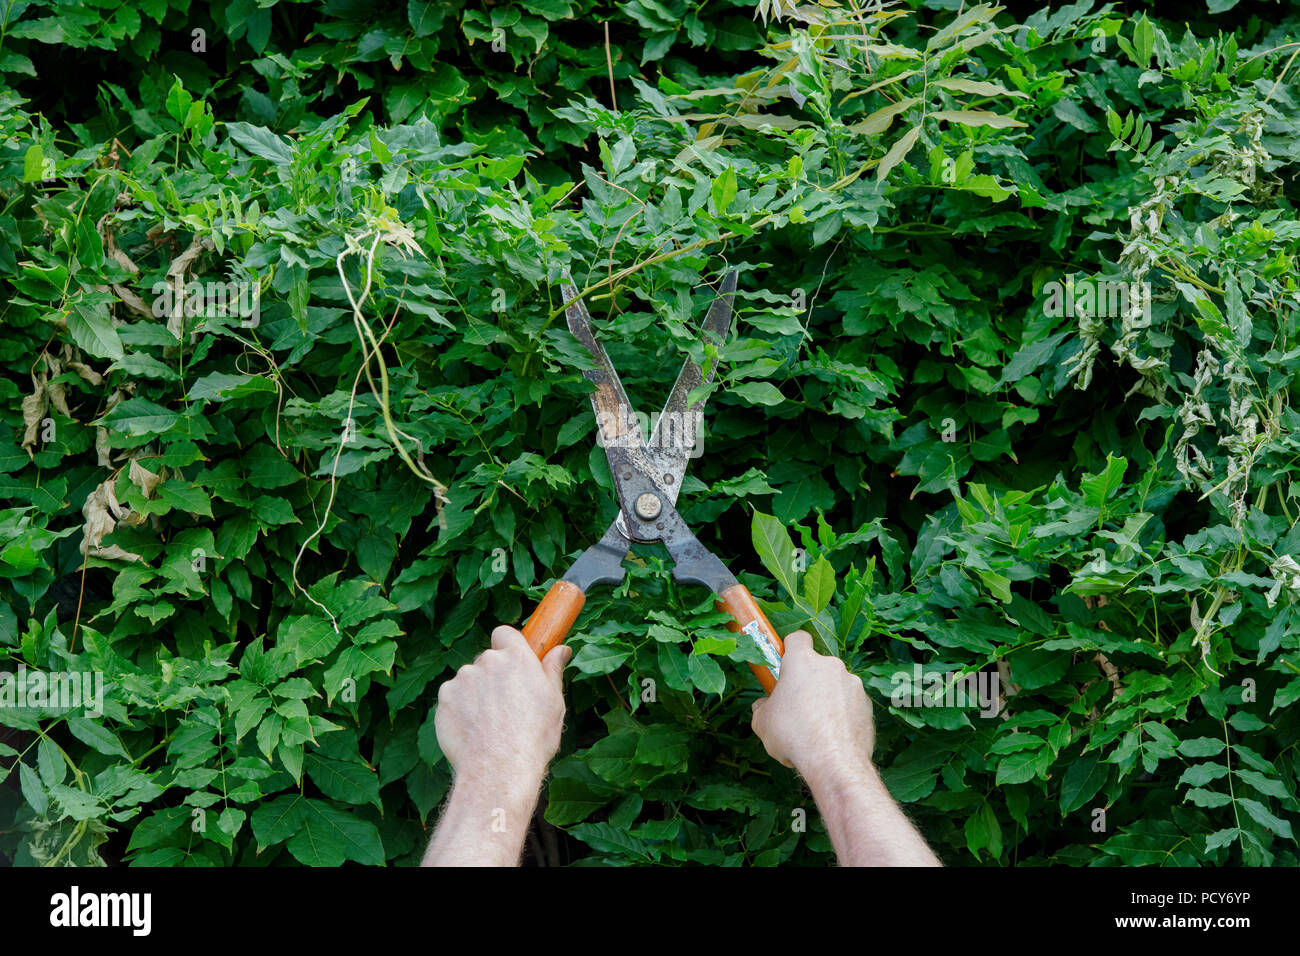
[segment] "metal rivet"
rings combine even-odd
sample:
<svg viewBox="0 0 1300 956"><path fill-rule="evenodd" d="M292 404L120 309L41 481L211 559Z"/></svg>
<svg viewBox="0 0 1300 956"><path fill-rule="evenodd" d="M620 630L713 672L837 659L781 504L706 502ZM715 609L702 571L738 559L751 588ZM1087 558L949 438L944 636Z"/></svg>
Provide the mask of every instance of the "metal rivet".
<svg viewBox="0 0 1300 956"><path fill-rule="evenodd" d="M665 484L673 484L675 480L674 476L671 474L666 474L663 476Z"/></svg>
<svg viewBox="0 0 1300 956"><path fill-rule="evenodd" d="M659 497L650 491L638 496L635 503L636 514L643 520L651 520L658 516L662 506Z"/></svg>

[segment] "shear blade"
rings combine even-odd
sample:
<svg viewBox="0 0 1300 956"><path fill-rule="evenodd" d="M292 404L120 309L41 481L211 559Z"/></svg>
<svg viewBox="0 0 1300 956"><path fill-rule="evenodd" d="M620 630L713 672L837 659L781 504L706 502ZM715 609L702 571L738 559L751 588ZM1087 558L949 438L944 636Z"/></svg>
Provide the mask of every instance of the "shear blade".
<svg viewBox="0 0 1300 956"><path fill-rule="evenodd" d="M601 441L615 476L616 486L620 485L620 469L632 468L649 476L670 507L676 504L687 462L702 451L704 399L689 405L689 396L694 389L711 382L717 368L705 375L699 364L687 358L653 428L648 445L619 376L592 329L591 316L566 272L560 286L566 302L566 318L569 329L591 354L596 366L582 374L597 387L591 397ZM730 328L737 277L734 269L725 276L719 293L710 307L702 327L702 337L716 345L724 344ZM619 528L632 540L621 513Z"/></svg>
<svg viewBox="0 0 1300 956"><path fill-rule="evenodd" d="M670 504L675 504L687 463L693 457L698 457L702 451L705 398L689 405L689 396L693 390L712 381L716 373L716 362L706 375L699 364L687 358L655 424L648 448L648 455L662 477ZM711 305L702 328L702 338L714 345L725 344L730 326L737 275L733 269L724 277L720 293Z"/></svg>
<svg viewBox="0 0 1300 956"><path fill-rule="evenodd" d="M587 349L594 361L596 368L584 370L583 374L597 389L590 397L604 448L627 446L644 447L644 439L621 381L599 340L595 337L589 313L577 290L566 274L561 284L561 290L566 302L566 321L571 332Z"/></svg>

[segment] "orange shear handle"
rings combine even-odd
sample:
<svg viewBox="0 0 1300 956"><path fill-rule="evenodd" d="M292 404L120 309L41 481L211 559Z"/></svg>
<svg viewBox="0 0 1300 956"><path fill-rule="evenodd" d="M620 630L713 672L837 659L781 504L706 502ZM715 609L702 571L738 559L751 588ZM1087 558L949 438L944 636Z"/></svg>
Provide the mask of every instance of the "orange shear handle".
<svg viewBox="0 0 1300 956"><path fill-rule="evenodd" d="M780 660L784 653L783 642L749 591L742 584L736 584L720 592L716 607L732 615L733 621L727 625L730 631L746 634L753 639L770 663L766 666L751 664L751 668L767 693L771 694L775 687L779 676Z"/></svg>
<svg viewBox="0 0 1300 956"><path fill-rule="evenodd" d="M564 641L585 602L585 594L581 588L571 582L561 579L553 584L521 630L530 646L540 659L553 648Z"/></svg>

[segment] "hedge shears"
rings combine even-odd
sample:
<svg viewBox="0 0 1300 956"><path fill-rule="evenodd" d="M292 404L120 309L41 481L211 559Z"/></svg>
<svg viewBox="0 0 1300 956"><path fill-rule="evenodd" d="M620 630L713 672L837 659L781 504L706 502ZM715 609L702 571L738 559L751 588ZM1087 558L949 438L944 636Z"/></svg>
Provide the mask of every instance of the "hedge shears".
<svg viewBox="0 0 1300 956"><path fill-rule="evenodd" d="M590 353L594 364L582 373L596 388L590 396L601 444L607 456L619 504L619 513L599 541L583 552L549 590L521 630L539 658L564 641L585 602L587 589L599 583L617 584L625 577L622 563L633 543L661 543L675 563L673 577L680 582L701 584L716 593L718 609L731 614L730 630L753 639L766 663L750 665L767 693L771 693L779 676L784 644L754 599L717 556L703 546L674 508L688 460L699 454L705 401L688 402L691 391L712 381L716 363L706 373L688 356L647 442L618 375L593 331L590 313L566 273L561 283L568 328ZM701 335L718 346L725 341L730 327L737 273L727 273L705 319Z"/></svg>

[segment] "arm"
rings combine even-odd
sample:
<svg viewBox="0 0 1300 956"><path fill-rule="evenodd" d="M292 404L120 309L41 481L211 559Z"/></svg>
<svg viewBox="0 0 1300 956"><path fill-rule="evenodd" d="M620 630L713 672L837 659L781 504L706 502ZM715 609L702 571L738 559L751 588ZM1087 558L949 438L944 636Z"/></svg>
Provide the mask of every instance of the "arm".
<svg viewBox="0 0 1300 956"><path fill-rule="evenodd" d="M796 768L807 781L842 866L938 866L939 861L890 795L871 761L875 735L871 706L860 679L849 672L840 659L815 653L810 635L800 630L787 637L779 682L770 697L754 703L753 727L770 755L784 765Z"/></svg>
<svg viewBox="0 0 1300 956"><path fill-rule="evenodd" d="M423 866L518 866L527 831L549 761L558 748L564 713L561 673L572 652L567 646L556 647L539 662L519 630L501 625L492 633L492 647L440 687L435 725L439 743L454 771L451 795L424 858Z"/></svg>

